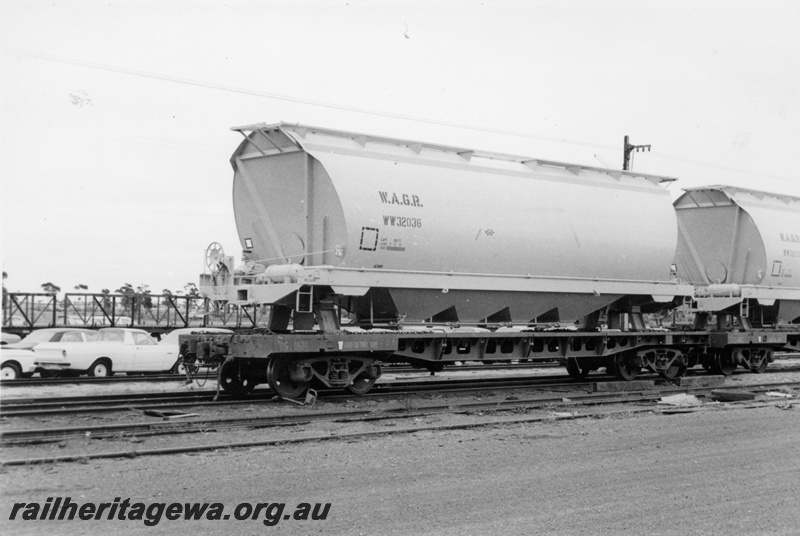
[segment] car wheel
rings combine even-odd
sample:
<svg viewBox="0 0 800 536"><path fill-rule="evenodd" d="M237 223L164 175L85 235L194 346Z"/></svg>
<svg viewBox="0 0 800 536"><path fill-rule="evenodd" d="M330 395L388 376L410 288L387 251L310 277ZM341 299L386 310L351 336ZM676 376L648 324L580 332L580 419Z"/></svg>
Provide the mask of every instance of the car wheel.
<svg viewBox="0 0 800 536"><path fill-rule="evenodd" d="M103 359L99 359L92 364L88 371L88 375L95 377L103 377L112 376L113 374L110 361Z"/></svg>
<svg viewBox="0 0 800 536"><path fill-rule="evenodd" d="M0 379L5 380L13 380L18 379L21 375L21 369L14 363L4 363L0 368Z"/></svg>

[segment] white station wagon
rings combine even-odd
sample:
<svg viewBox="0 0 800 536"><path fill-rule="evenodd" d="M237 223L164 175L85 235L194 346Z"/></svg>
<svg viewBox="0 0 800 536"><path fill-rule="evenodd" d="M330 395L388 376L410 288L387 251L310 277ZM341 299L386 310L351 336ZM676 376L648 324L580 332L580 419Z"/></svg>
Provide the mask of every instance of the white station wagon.
<svg viewBox="0 0 800 536"><path fill-rule="evenodd" d="M42 378L55 376L67 369L68 364L64 359L44 357L35 353L33 349L40 344L53 343L77 343L84 344L97 338L97 334L94 330L75 328L47 328L34 331L20 341L2 346L0 363L0 377L3 381L29 377L37 371Z"/></svg>
<svg viewBox="0 0 800 536"><path fill-rule="evenodd" d="M68 364L65 370L88 374L92 376L110 376L117 372L135 373L144 372L163 372L174 371L178 361L178 353L176 348L159 345L145 330L129 328L104 328L99 330L97 339L93 342L83 344L75 343L41 343L34 348L35 353L42 358L61 358Z"/></svg>

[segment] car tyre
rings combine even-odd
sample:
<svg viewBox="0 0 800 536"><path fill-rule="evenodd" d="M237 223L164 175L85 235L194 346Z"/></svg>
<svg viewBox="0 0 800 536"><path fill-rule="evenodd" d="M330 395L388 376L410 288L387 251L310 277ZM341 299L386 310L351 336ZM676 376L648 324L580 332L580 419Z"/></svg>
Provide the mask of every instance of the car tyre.
<svg viewBox="0 0 800 536"><path fill-rule="evenodd" d="M21 377L21 370L19 366L11 362L3 363L0 369L0 379L5 380L13 380L17 379Z"/></svg>
<svg viewBox="0 0 800 536"><path fill-rule="evenodd" d="M94 362L88 370L89 376L96 377L105 377L112 376L113 374L110 361L106 359L99 359Z"/></svg>

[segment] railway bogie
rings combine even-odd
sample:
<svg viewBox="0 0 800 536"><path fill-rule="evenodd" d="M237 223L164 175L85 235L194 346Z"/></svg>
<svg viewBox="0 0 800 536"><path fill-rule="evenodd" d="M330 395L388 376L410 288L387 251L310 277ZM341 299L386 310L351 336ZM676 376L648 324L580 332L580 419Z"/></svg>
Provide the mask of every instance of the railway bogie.
<svg viewBox="0 0 800 536"><path fill-rule="evenodd" d="M267 378L270 386L275 393L288 399L301 395L311 385L333 389L345 389L355 394L364 394L369 391L381 375L381 366L375 359L356 355L337 355L333 357L322 355L307 357L299 357L288 355L277 355L270 358L267 370Z"/></svg>

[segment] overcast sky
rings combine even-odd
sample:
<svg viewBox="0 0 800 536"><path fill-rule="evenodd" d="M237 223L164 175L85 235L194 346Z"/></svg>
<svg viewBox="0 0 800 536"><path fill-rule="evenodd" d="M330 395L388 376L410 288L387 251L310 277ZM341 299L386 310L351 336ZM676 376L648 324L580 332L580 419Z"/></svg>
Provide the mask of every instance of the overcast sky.
<svg viewBox="0 0 800 536"><path fill-rule="evenodd" d="M652 152L635 154L634 170L679 178L670 190L719 183L800 196L800 2L674 1L359 2L235 1L61 1L5 0L0 4L1 66L2 261L9 291L39 291L48 280L69 291L83 283L92 291L147 284L152 291L177 290L199 278L206 246L216 240L238 259L241 253L232 210L230 156L242 138L230 126L282 121L620 169L624 135L635 144L651 144Z"/></svg>

